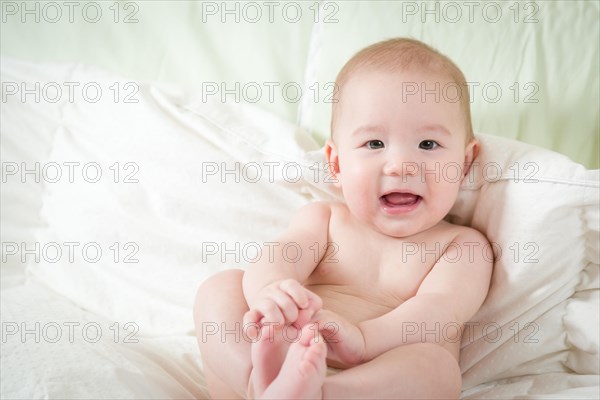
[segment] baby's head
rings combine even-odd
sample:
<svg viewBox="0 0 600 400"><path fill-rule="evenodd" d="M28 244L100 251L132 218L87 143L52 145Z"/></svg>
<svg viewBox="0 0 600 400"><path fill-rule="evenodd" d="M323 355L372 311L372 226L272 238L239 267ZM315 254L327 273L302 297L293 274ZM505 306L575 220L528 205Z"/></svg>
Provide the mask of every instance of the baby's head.
<svg viewBox="0 0 600 400"><path fill-rule="evenodd" d="M435 89L439 96L456 102L460 105L465 124L466 139L469 141L474 138L471 120L468 87L463 73L450 59L424 43L417 40L405 38L397 38L376 43L365 48L354 55L343 67L336 78L331 125L331 134L333 139L336 129L336 121L339 113L340 103L345 86L349 81L362 73L376 71L397 74L407 71L419 71L442 78L444 80L438 80L442 86L438 89L428 87L424 88L428 90ZM404 89L404 98L425 96L429 97L434 95L433 91L423 93L420 87L416 87L413 82L406 82Z"/></svg>
<svg viewBox="0 0 600 400"><path fill-rule="evenodd" d="M362 50L347 62L336 79L330 139L326 146L326 153L331 170L335 174L349 209L358 219L384 234L397 237L405 237L431 228L444 218L455 202L461 182L468 171L468 167L477 154L478 146L472 130L468 89L464 76L451 60L421 42L410 39L392 39L372 45Z"/></svg>

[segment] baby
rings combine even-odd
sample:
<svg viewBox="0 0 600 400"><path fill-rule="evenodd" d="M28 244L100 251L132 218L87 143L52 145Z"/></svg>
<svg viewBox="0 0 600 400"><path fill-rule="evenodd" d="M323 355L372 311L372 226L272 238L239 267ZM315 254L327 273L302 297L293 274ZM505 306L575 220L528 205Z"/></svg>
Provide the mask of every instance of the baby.
<svg viewBox="0 0 600 400"><path fill-rule="evenodd" d="M456 200L461 182L478 152L478 144L472 133L468 92L463 74L449 59L423 43L409 39L392 39L369 46L355 55L343 68L336 79L330 139L325 148L329 169L343 195L344 202L315 202L302 208L276 242L294 245L301 257L293 262L281 252L272 252L273 257L250 266L247 271L230 270L214 275L199 288L195 306L196 329L209 391L214 398L276 398L280 399L331 398L458 398L461 390L461 376L458 364L463 325L476 313L487 295L493 265L481 251L489 241L475 229L451 224L444 219ZM207 323L217 323L226 335L207 335Z"/></svg>

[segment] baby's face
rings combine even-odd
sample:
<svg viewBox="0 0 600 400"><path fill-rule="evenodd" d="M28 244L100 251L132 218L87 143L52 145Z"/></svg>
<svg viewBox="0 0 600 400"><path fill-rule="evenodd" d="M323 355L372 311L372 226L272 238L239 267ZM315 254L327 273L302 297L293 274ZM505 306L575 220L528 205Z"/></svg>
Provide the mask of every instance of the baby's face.
<svg viewBox="0 0 600 400"><path fill-rule="evenodd" d="M445 100L442 89L449 79L418 71L397 73L371 71L362 73L350 79L344 86L338 109L334 136L335 144L329 141L326 148L328 160L334 169L348 207L354 216L381 233L396 237L406 237L433 227L445 217L456 200L460 185L469 164L476 154L476 141L466 144L466 124L458 101ZM437 94L429 93L422 99L421 94L422 87L433 91L439 81ZM419 92L410 96L407 90L414 89L416 83Z"/></svg>

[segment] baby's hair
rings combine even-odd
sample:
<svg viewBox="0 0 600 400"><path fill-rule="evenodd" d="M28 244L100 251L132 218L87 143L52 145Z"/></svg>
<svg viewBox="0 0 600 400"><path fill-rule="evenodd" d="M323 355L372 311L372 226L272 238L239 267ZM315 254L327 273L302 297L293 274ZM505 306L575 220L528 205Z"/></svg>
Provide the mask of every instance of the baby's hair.
<svg viewBox="0 0 600 400"><path fill-rule="evenodd" d="M357 53L343 66L336 79L332 107L331 133L332 139L334 133L336 116L339 101L344 84L354 75L362 71L375 69L386 72L396 72L419 68L447 76L456 84L456 88L461 91L459 102L465 116L466 136L467 143L474 138L471 119L470 106L470 98L465 77L461 70L447 57L428 45L417 40L406 38L395 38L376 43L361 50Z"/></svg>

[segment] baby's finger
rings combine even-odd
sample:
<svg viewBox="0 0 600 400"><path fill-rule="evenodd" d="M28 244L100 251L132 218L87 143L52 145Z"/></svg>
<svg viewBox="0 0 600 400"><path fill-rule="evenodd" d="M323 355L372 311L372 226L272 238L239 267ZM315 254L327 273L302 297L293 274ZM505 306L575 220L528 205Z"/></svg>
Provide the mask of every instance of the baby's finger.
<svg viewBox="0 0 600 400"><path fill-rule="evenodd" d="M245 313L243 317L243 332L246 332L246 336L250 339L253 340L257 338L261 329L262 324L261 323L263 316L258 310L252 309Z"/></svg>
<svg viewBox="0 0 600 400"><path fill-rule="evenodd" d="M273 299L268 298L264 298L259 301L254 307L264 316L264 321L274 323L282 326L285 322L284 316L276 303Z"/></svg>
<svg viewBox="0 0 600 400"><path fill-rule="evenodd" d="M314 313L322 309L323 305L322 299L318 295L311 291L307 289L304 289L305 292L309 301L309 306L307 307L313 311L313 313Z"/></svg>
<svg viewBox="0 0 600 400"><path fill-rule="evenodd" d="M305 309L299 310L298 317L294 324L297 328L301 329L308 323L311 321L315 321L314 316L322 310L322 300L319 296L312 292L306 289L304 289L306 293L309 300L309 306Z"/></svg>
<svg viewBox="0 0 600 400"><path fill-rule="evenodd" d="M298 316L296 320L293 324L296 328L301 329L309 322L310 322L312 317L313 317L313 310L307 309L303 309L305 310L299 310L298 312Z"/></svg>
<svg viewBox="0 0 600 400"><path fill-rule="evenodd" d="M278 290L271 295L271 299L277 304L285 319L284 323L291 323L295 322L298 317L298 309L296 304L292 298L286 293L280 290Z"/></svg>
<svg viewBox="0 0 600 400"><path fill-rule="evenodd" d="M320 331L323 330L329 330L337 326L339 321L335 318L335 314L331 313L329 310L321 309L314 314L310 320L310 323L316 323L318 326Z"/></svg>
<svg viewBox="0 0 600 400"><path fill-rule="evenodd" d="M309 305L309 299L307 295L306 290L297 280L293 279L286 279L280 283L279 288L284 292L288 294L294 301L298 307L298 308L303 309L307 308Z"/></svg>
<svg viewBox="0 0 600 400"><path fill-rule="evenodd" d="M254 324L259 325L261 320L263 316L259 311L255 309L251 309L244 314L243 318L243 322L244 326L251 324Z"/></svg>

